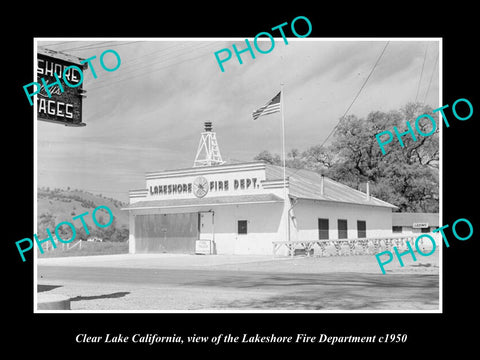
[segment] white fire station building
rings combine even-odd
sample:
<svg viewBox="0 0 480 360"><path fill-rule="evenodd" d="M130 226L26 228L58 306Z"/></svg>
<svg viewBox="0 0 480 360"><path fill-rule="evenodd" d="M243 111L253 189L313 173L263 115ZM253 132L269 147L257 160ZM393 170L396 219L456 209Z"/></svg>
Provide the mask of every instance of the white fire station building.
<svg viewBox="0 0 480 360"><path fill-rule="evenodd" d="M392 236L392 211L396 206L369 195L368 186L366 194L312 171L285 168L285 177L283 167L257 162L226 164L222 162L210 123L206 123L206 130L202 135L194 167L182 169L151 172L146 173L146 188L129 191L130 205L124 209L129 211L129 253L163 253L250 254L272 254L272 241L315 240ZM199 158L202 148L207 152L206 161Z"/></svg>

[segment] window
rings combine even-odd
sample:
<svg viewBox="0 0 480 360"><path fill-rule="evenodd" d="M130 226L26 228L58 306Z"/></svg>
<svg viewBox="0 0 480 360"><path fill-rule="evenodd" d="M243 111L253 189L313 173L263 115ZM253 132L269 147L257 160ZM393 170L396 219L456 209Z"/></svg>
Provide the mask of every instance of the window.
<svg viewBox="0 0 480 360"><path fill-rule="evenodd" d="M402 233L402 226L392 226L392 232L395 233Z"/></svg>
<svg viewBox="0 0 480 360"><path fill-rule="evenodd" d="M358 220L357 223L357 237L360 238L366 238L366 221L360 220Z"/></svg>
<svg viewBox="0 0 480 360"><path fill-rule="evenodd" d="M319 217L318 222L319 236L319 240L325 239L329 239L329 221L328 219L320 218Z"/></svg>
<svg viewBox="0 0 480 360"><path fill-rule="evenodd" d="M238 220L238 234L247 234L247 220Z"/></svg>
<svg viewBox="0 0 480 360"><path fill-rule="evenodd" d="M428 227L424 227L426 228L421 228L421 233L429 233L430 232L430 228Z"/></svg>
<svg viewBox="0 0 480 360"><path fill-rule="evenodd" d="M345 239L348 237L347 226L347 220L342 219L338 219L338 239Z"/></svg>

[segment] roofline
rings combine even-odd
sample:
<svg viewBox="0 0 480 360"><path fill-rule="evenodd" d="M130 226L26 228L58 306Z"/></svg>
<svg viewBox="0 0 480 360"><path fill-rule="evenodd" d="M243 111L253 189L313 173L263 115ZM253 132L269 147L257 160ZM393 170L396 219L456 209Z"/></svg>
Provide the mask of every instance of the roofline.
<svg viewBox="0 0 480 360"><path fill-rule="evenodd" d="M207 166L192 167L177 169L145 172L145 176L146 180L162 179L189 175L194 176L227 172L234 170L267 170L267 167L270 167L283 169L283 166L266 163L265 161L252 161L233 164L226 164ZM324 199L319 199L304 197L300 197L293 195L289 195L299 199L325 201L348 204L352 204L372 206L383 207L395 209L400 208L395 205L372 196L369 197L380 203L381 204L374 204L351 201L344 201ZM324 176L327 180L332 182L359 194L366 196L366 193L351 187L326 176ZM319 175L322 175L310 169L297 169L286 167L294 172L301 170ZM264 181L268 182L283 181L283 177L279 179L270 179ZM292 175L291 173L285 180L289 180Z"/></svg>
<svg viewBox="0 0 480 360"><path fill-rule="evenodd" d="M280 200L275 200L253 201L243 202L221 203L217 203L219 204L212 203L198 204L182 205L160 206L149 206L130 208L121 208L120 210L130 211L134 210L157 209L181 208L199 207L208 206L222 206L235 205L254 204L277 203L282 203L285 201L282 199Z"/></svg>
<svg viewBox="0 0 480 360"><path fill-rule="evenodd" d="M437 212L432 213L424 212L398 212L394 214L400 214L404 215L407 214L424 215L433 215L431 216L435 215L435 216L440 214Z"/></svg>
<svg viewBox="0 0 480 360"><path fill-rule="evenodd" d="M398 208L398 207L392 204L386 203L388 205L378 204L363 203L353 202L341 201L337 200L325 199L317 199L313 198L301 197L289 194L289 196L293 198L302 200L319 201L348 204L351 205L351 204L355 205L364 206L371 206L389 208ZM373 198L377 200L385 203L385 202L376 198Z"/></svg>

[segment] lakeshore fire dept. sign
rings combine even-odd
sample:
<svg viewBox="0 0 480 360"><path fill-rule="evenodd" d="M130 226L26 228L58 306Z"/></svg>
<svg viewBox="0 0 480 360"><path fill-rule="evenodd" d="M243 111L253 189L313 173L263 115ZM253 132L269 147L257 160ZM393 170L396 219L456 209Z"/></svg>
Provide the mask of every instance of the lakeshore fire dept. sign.
<svg viewBox="0 0 480 360"><path fill-rule="evenodd" d="M237 179L237 178L214 180L209 181L208 179L202 176L198 176L190 182L181 181L170 183L163 183L159 185L149 185L149 192L151 196L169 196L194 194L198 198L204 198L209 192L218 193L216 192L226 193L239 190L252 190L260 188L260 182L257 177L252 177Z"/></svg>
<svg viewBox="0 0 480 360"><path fill-rule="evenodd" d="M83 76L78 69L86 70L88 66L87 63L81 64L81 59L70 55L54 51L39 48L37 54L37 82L42 85L40 90L37 95L37 118L39 120L63 124L67 126L85 126L86 124L82 122L82 102L85 92L82 88ZM72 86L67 86L63 85L63 93L58 84L48 87L50 97L41 81L42 77L47 85L52 84L56 82L55 73L62 83L66 81Z"/></svg>

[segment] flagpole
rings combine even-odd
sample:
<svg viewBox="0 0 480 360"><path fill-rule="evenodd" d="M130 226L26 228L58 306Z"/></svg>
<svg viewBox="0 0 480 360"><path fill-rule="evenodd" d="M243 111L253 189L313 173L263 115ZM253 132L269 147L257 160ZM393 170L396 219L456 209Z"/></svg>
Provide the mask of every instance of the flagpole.
<svg viewBox="0 0 480 360"><path fill-rule="evenodd" d="M285 139L285 130L284 107L284 84L280 84L281 86L281 94L280 98L281 106L282 133L282 142L283 164L283 177L284 199L284 213L287 206L288 201L286 183L286 162ZM291 240L289 238L289 222L288 213L287 211L286 219L285 232L286 236L285 241Z"/></svg>

